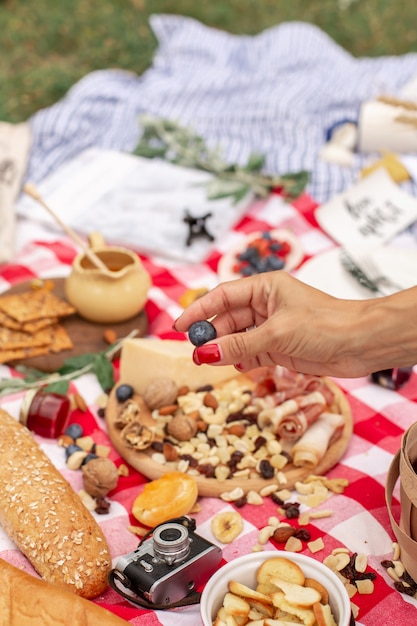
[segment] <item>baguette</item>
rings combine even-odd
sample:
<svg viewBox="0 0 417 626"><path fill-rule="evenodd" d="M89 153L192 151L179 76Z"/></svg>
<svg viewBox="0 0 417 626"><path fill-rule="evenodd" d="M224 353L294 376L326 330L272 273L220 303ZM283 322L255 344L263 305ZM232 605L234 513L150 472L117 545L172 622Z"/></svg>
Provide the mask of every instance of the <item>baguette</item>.
<svg viewBox="0 0 417 626"><path fill-rule="evenodd" d="M5 411L0 408L0 524L43 579L48 582L63 586L78 595L88 598L96 597L108 587L108 577L111 567L111 557L106 539L100 527L74 490L38 445L27 428L22 425Z"/></svg>
<svg viewBox="0 0 417 626"><path fill-rule="evenodd" d="M128 626L128 622L89 600L79 597L61 587L57 587L19 569L0 558L0 626Z"/></svg>

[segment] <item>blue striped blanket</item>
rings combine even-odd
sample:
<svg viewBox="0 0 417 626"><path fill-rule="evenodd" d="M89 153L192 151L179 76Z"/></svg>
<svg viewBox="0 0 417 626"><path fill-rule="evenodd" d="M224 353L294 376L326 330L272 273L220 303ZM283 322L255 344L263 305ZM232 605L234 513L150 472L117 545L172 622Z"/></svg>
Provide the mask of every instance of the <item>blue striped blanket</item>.
<svg viewBox="0 0 417 626"><path fill-rule="evenodd" d="M253 151L266 155L265 172L280 174L306 169L312 173L308 191L320 204L353 184L364 163L365 156L357 153L353 169L323 162L317 154L324 143L329 129L343 120L357 121L361 104L382 94L395 96L403 86L417 74L417 54L375 58L355 58L315 26L300 22L281 23L253 36L238 36L208 27L190 18L167 15L153 15L150 22L159 44L151 67L141 75L113 69L92 72L75 84L60 102L38 112L29 120L33 131L33 142L26 179L38 182L66 161L88 147L100 147L130 152L134 150L141 131L137 116L146 113L176 120L200 133L211 146L220 146L226 159L243 164ZM416 195L416 183L406 183L406 190Z"/></svg>

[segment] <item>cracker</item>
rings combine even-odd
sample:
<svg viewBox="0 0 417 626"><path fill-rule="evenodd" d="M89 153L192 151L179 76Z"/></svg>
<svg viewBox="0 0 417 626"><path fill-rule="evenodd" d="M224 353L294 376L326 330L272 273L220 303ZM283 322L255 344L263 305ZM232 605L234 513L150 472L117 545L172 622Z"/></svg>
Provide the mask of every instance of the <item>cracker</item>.
<svg viewBox="0 0 417 626"><path fill-rule="evenodd" d="M49 348L45 346L41 347L34 347L24 348L13 350L0 350L0 363L10 363L18 360L22 360L43 355L49 354Z"/></svg>
<svg viewBox="0 0 417 626"><path fill-rule="evenodd" d="M49 346L49 351L53 353L57 353L65 350L69 350L74 347L73 343L66 330L62 325L57 324L48 329L52 340Z"/></svg>
<svg viewBox="0 0 417 626"><path fill-rule="evenodd" d="M21 329L25 332L31 333L35 333L40 330L58 323L58 317L46 317L41 319L28 322L21 324Z"/></svg>
<svg viewBox="0 0 417 626"><path fill-rule="evenodd" d="M50 291L46 289L39 289L37 290L32 290L19 294L7 296L0 298L0 309L9 316L21 323L29 322L43 318L52 317L65 317L76 312L76 308L59 298Z"/></svg>
<svg viewBox="0 0 417 626"><path fill-rule="evenodd" d="M20 348L46 346L52 342L50 331L45 329L32 334L23 332L18 330L14 330L7 328L0 328L0 345L2 350L18 349Z"/></svg>
<svg viewBox="0 0 417 626"><path fill-rule="evenodd" d="M20 330L22 329L22 325L17 321L12 318L2 311L0 309L0 325L1 327L8 328L14 330Z"/></svg>

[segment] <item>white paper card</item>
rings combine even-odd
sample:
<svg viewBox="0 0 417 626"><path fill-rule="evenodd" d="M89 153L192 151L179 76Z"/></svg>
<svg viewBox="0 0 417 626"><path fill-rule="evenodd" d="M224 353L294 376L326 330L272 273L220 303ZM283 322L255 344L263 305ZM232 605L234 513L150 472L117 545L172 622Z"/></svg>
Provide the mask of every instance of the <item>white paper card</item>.
<svg viewBox="0 0 417 626"><path fill-rule="evenodd" d="M138 157L131 154L93 148L85 151L59 168L37 186L41 195L62 221L80 233L86 235L99 230L108 244L123 245L144 254L159 256L183 263L200 262L206 257L219 238L239 221L252 199L250 194L236 206L230 197L212 201L207 199L205 184L212 176L205 172L178 166L165 161ZM48 224L50 228L59 228L47 211L27 195L21 194L16 207L18 215ZM187 246L189 227L184 220L187 211L194 219L209 215L203 222L214 241L198 236Z"/></svg>
<svg viewBox="0 0 417 626"><path fill-rule="evenodd" d="M336 196L316 210L315 215L319 224L333 239L346 248L363 245L378 245L386 243L417 220L417 199L406 193L396 185L384 168L380 168L348 190Z"/></svg>

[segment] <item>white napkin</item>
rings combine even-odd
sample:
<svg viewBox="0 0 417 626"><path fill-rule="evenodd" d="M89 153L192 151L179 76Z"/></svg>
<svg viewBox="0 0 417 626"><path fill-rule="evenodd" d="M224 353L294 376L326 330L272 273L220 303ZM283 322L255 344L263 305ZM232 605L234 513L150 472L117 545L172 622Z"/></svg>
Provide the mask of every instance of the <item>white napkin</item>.
<svg viewBox="0 0 417 626"><path fill-rule="evenodd" d="M80 233L87 235L94 231L100 231L106 242L131 248L144 254L158 256L185 263L200 262L205 258L220 237L238 222L252 199L248 196L235 206L229 197L213 201L207 199L204 184L212 176L205 172L178 166L165 161L141 158L127 153L92 148L83 152L75 158L62 166L38 185L38 189L45 200L64 222ZM56 230L56 225L48 213L28 196L22 195L17 204L18 215L37 221L41 221ZM202 217L212 214L204 221L208 231L214 238L214 242L202 237L194 237L192 244L187 246L188 226L184 219L187 210L192 217Z"/></svg>

